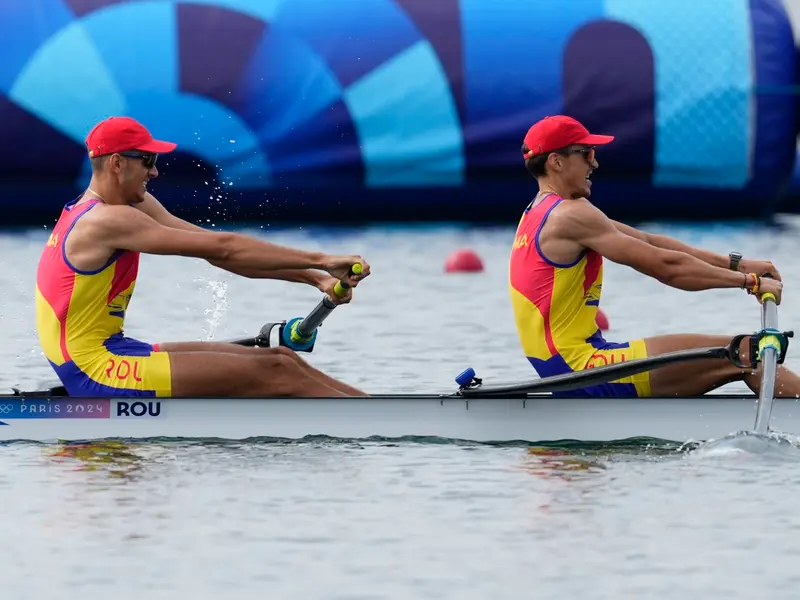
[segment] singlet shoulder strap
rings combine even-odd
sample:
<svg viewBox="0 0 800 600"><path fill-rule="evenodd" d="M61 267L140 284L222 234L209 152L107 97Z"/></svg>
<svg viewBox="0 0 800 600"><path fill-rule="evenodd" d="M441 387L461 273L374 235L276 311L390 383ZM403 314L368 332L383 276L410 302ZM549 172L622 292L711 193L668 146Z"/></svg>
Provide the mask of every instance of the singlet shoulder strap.
<svg viewBox="0 0 800 600"><path fill-rule="evenodd" d="M553 207L554 204L561 200L561 197L553 193L549 193L543 196L542 196L538 203L536 203L536 198L530 202L523 213L523 216L528 216L531 212L538 213L542 211L546 211Z"/></svg>

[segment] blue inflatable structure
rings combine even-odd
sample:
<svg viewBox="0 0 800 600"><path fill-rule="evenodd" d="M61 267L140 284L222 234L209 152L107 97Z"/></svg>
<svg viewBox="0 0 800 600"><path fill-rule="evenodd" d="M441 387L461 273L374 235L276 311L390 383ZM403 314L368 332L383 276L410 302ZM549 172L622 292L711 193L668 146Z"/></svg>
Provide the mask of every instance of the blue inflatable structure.
<svg viewBox="0 0 800 600"><path fill-rule="evenodd" d="M797 127L795 97L786 91L795 83L795 47L791 26L780 0L566 0L562 2L522 2L515 0L30 0L0 3L0 124L0 198L8 220L48 224L89 179L89 169L83 139L95 122L111 115L128 115L142 121L158 137L178 142L180 153L159 160L161 177L150 186L166 206L187 217L216 220L515 220L534 192L534 183L524 170L519 146L528 126L543 116L564 112L581 120L592 130L617 136L616 142L599 153L593 200L615 217L631 219L718 219L764 217L773 214L794 170Z"/></svg>

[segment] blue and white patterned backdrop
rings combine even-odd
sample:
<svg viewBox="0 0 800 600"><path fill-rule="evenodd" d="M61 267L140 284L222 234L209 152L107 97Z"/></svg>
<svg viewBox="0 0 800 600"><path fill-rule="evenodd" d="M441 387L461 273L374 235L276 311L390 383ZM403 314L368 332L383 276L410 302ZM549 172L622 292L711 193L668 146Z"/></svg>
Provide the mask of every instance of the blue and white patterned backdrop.
<svg viewBox="0 0 800 600"><path fill-rule="evenodd" d="M531 182L522 168L519 147L527 126L544 115L565 112L583 120L590 128L617 135L617 142L603 151L595 199L613 212L650 217L684 212L700 215L769 211L792 169L795 149L794 100L783 90L794 83L794 40L781 0L670 0L564 0L558 3L499 0L30 0L0 3L0 37L5 45L0 63L0 192L4 203L13 203L20 190L32 190L36 209L62 205L89 177L83 139L96 120L122 113L142 120L156 136L178 142L181 151L212 169L238 211L265 218L309 214L377 217L421 209L431 218L458 208L458 218L516 213L530 193ZM194 198L204 176L166 163L155 189L164 191L166 204ZM263 210L263 197L282 200Z"/></svg>

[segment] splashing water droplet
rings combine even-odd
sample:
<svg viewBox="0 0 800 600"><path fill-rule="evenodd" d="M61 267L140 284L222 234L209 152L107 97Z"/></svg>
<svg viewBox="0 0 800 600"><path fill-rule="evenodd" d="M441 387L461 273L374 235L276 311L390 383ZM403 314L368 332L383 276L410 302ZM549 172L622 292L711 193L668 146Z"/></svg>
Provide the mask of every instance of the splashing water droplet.
<svg viewBox="0 0 800 600"><path fill-rule="evenodd" d="M203 312L208 316L207 320L208 326L203 328L205 335L205 341L213 341L216 331L230 306L227 297L228 285L226 281L206 280L205 282L212 294L213 308L207 309Z"/></svg>

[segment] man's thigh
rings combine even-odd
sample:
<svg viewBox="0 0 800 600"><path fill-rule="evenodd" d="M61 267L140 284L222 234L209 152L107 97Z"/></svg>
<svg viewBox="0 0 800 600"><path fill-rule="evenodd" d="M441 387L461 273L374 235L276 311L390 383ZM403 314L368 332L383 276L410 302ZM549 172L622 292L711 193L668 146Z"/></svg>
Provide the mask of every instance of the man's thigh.
<svg viewBox="0 0 800 600"><path fill-rule="evenodd" d="M742 379L746 371L734 366L728 359L700 359L670 365L653 370L650 374L651 395L656 396L684 396L701 395L728 383ZM648 355L653 356L676 351L712 347L727 346L734 336L727 336L696 334L670 334L645 339ZM741 348L743 360L748 360L747 343L746 337Z"/></svg>
<svg viewBox="0 0 800 600"><path fill-rule="evenodd" d="M314 389L306 389L312 382L297 360L282 348L262 349L251 349L246 353L215 352L211 351L163 353L169 355L172 377L172 395L176 397L253 397L274 396L294 396L304 392L315 393Z"/></svg>
<svg viewBox="0 0 800 600"><path fill-rule="evenodd" d="M161 343L156 345L157 350L163 352L175 353L180 352L207 352L237 354L251 354L254 352L263 351L264 348L234 344L226 342L210 342L194 341L192 342L177 342Z"/></svg>

